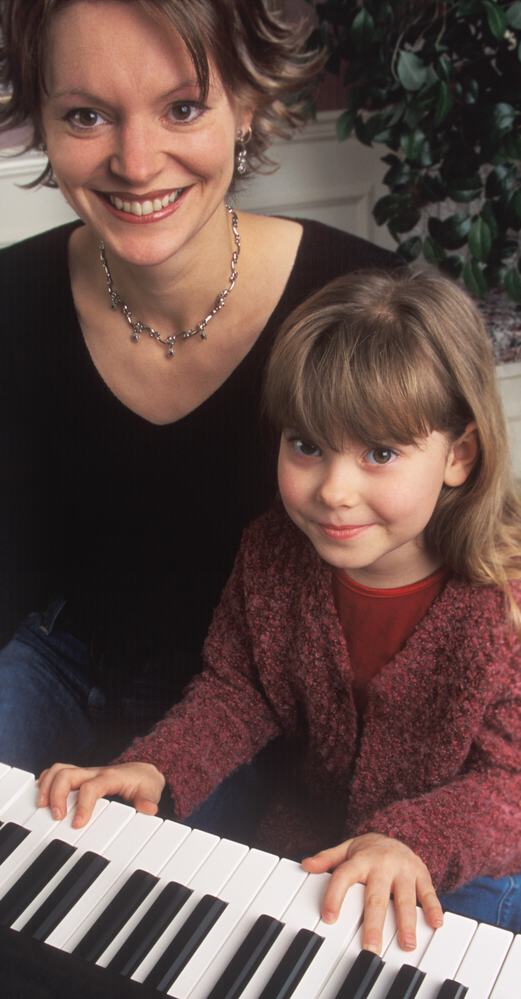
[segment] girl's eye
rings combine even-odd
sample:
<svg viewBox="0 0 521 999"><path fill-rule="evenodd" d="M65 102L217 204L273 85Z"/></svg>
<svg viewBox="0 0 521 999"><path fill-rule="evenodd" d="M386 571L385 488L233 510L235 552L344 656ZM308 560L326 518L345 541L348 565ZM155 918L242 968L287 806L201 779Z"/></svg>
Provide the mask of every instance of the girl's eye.
<svg viewBox="0 0 521 999"><path fill-rule="evenodd" d="M90 108L77 108L67 113L66 120L78 128L86 130L93 128L100 124L104 124L106 120L101 114Z"/></svg>
<svg viewBox="0 0 521 999"><path fill-rule="evenodd" d="M317 457L321 455L321 451L319 447L310 442L299 439L293 439L292 443L297 454L307 457Z"/></svg>
<svg viewBox="0 0 521 999"><path fill-rule="evenodd" d="M376 447L367 452L366 459L370 464L384 465L392 462L397 457L396 452L389 448L381 447Z"/></svg>
<svg viewBox="0 0 521 999"><path fill-rule="evenodd" d="M171 107L170 112L173 119L178 122L190 122L195 120L203 114L206 109L205 107L198 103L192 102L179 102Z"/></svg>

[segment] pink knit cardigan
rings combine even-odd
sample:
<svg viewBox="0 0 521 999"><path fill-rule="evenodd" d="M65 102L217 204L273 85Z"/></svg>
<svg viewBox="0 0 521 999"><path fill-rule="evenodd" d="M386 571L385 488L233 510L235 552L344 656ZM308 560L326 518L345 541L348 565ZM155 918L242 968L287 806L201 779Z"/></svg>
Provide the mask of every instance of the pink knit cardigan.
<svg viewBox="0 0 521 999"><path fill-rule="evenodd" d="M255 844L280 854L301 855L371 830L404 840L427 864L436 888L447 892L483 873L496 877L521 869L521 642L507 624L503 596L494 586L480 587L453 576L404 647L370 684L361 740L352 695L352 674L345 642L332 599L331 570L280 507L274 509L246 529L235 566L216 613L204 649L204 671L190 683L183 701L172 709L145 739L136 740L120 759L153 762L164 775L181 819L185 817L240 764L251 759L271 738L285 734L294 768L274 776L274 797ZM332 823L331 814L341 815L340 828ZM515 584L516 599L521 598L521 586Z"/></svg>

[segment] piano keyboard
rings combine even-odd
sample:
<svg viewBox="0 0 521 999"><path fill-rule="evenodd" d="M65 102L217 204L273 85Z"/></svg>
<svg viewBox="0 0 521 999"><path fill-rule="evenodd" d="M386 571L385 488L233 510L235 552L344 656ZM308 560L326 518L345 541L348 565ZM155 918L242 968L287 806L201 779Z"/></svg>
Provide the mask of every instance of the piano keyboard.
<svg viewBox="0 0 521 999"><path fill-rule="evenodd" d="M161 993L181 999L415 999L510 999L521 994L521 936L447 912L443 929L433 932L418 908L417 949L407 955L397 944L395 914L391 902L385 925L382 959L360 950L364 888L359 884L349 890L339 921L331 926L320 922L320 907L329 875L307 875L299 864L166 820L142 815L117 802L99 801L89 824L82 831L71 828L76 792L69 796L70 811L66 819L55 823L48 809L36 809L37 790L33 775L0 764L0 969L5 999L129 999L148 999Z"/></svg>

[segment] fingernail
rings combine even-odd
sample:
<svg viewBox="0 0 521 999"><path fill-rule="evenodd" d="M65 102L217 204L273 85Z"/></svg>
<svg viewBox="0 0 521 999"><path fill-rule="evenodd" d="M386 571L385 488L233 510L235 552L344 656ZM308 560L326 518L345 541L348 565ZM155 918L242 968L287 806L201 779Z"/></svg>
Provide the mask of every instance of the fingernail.
<svg viewBox="0 0 521 999"><path fill-rule="evenodd" d="M41 794L38 796L37 803L37 807L43 806L42 805L45 803L45 799L43 794Z"/></svg>
<svg viewBox="0 0 521 999"><path fill-rule="evenodd" d="M60 810L56 807L52 809L52 813L53 817L55 820L59 820L61 818L61 814Z"/></svg>
<svg viewBox="0 0 521 999"><path fill-rule="evenodd" d="M370 952L377 954L379 954L379 946L373 943L368 943L363 945L363 949Z"/></svg>
<svg viewBox="0 0 521 999"><path fill-rule="evenodd" d="M331 923L335 922L335 918L336 918L333 912L328 910L322 913L322 920L326 923Z"/></svg>
<svg viewBox="0 0 521 999"><path fill-rule="evenodd" d="M416 941L414 937L410 936L406 936L403 941L403 948L407 950L414 950L416 947Z"/></svg>
<svg viewBox="0 0 521 999"><path fill-rule="evenodd" d="M436 927L442 927L444 923L443 918L442 916L439 916L434 919L434 923Z"/></svg>

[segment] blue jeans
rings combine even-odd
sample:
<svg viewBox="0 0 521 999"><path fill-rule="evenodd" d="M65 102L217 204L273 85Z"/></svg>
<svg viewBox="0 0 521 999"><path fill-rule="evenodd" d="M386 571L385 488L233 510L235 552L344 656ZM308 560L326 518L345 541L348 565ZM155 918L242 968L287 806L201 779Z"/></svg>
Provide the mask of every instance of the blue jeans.
<svg viewBox="0 0 521 999"><path fill-rule="evenodd" d="M59 628L57 619L64 602L57 601L47 614L31 614L0 654L0 762L37 774L55 762L90 765L107 763L124 749L136 734L145 734L171 705L171 699L158 677L146 675L134 678L116 703L93 679L95 671L86 645Z"/></svg>

